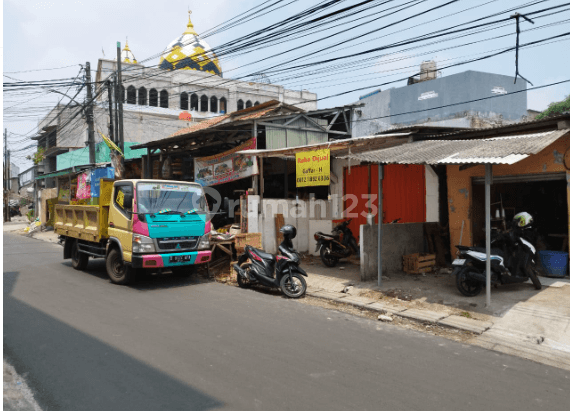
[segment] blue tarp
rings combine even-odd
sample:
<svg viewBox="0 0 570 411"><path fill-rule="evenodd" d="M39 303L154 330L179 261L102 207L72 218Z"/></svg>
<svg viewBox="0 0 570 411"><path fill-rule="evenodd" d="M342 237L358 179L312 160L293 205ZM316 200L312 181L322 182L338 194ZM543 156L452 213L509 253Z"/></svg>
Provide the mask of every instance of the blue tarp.
<svg viewBox="0 0 570 411"><path fill-rule="evenodd" d="M98 198L100 195L100 178L114 178L115 171L113 167L108 167L104 168L100 168L91 170L91 198Z"/></svg>

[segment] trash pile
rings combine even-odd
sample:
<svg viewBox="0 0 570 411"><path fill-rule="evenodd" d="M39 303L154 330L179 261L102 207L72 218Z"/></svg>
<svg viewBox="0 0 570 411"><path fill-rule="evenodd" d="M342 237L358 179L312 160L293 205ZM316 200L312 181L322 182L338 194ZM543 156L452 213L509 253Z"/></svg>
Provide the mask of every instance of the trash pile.
<svg viewBox="0 0 570 411"><path fill-rule="evenodd" d="M28 234L30 234L37 230L42 224L39 217L29 224L29 226L24 229L24 232Z"/></svg>
<svg viewBox="0 0 570 411"><path fill-rule="evenodd" d="M211 231L211 235L210 239L214 241L228 241L234 239L236 235L241 233L239 225L235 224L231 225L231 224Z"/></svg>

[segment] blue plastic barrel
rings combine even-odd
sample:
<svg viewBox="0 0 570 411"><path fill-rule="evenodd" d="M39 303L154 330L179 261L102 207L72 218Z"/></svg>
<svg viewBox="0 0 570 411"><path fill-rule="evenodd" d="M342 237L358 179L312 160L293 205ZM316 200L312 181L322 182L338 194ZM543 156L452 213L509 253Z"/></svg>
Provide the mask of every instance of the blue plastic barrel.
<svg viewBox="0 0 570 411"><path fill-rule="evenodd" d="M569 257L569 254L565 252L544 250L538 252L541 264L545 271L548 276L553 277L564 277L567 273Z"/></svg>

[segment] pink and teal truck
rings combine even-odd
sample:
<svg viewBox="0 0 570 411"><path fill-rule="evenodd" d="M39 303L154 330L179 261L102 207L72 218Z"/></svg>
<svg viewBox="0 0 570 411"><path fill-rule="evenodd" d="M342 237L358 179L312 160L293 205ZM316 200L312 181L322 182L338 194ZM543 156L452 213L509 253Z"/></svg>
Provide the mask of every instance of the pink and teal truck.
<svg viewBox="0 0 570 411"><path fill-rule="evenodd" d="M195 272L198 265L211 261L209 210L201 184L176 181L137 179L119 180L101 179L98 205L56 205L54 229L64 243L64 259L71 259L73 268L84 271L90 258L105 258L108 277L116 284L127 284L134 280L136 273L145 270L154 272L171 271L177 275L186 276Z"/></svg>

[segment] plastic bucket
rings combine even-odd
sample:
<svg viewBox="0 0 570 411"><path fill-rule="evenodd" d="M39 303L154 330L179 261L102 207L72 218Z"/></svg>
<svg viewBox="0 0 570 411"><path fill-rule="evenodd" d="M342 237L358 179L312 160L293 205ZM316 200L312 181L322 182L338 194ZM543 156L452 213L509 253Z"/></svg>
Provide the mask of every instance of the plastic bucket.
<svg viewBox="0 0 570 411"><path fill-rule="evenodd" d="M538 252L542 266L548 276L553 277L564 277L567 273L569 257L569 254L565 252L544 250Z"/></svg>

